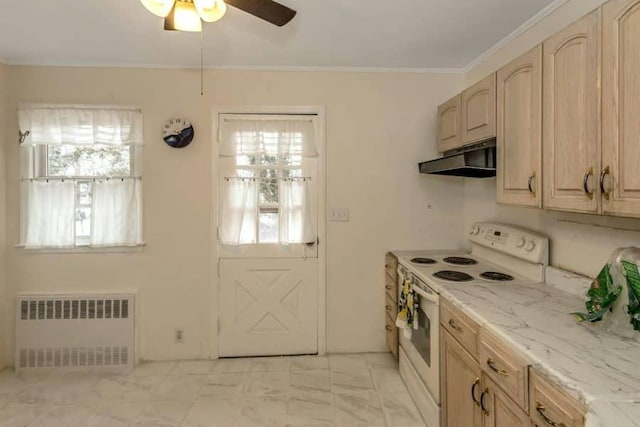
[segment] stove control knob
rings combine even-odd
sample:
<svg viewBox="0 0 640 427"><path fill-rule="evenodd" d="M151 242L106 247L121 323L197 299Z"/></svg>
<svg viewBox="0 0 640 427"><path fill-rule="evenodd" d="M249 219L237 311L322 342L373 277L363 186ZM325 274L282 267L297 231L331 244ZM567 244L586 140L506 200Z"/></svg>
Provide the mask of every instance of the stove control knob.
<svg viewBox="0 0 640 427"><path fill-rule="evenodd" d="M524 249L528 252L530 252L534 250L535 246L536 246L535 241L531 240L525 245Z"/></svg>
<svg viewBox="0 0 640 427"><path fill-rule="evenodd" d="M521 248L525 245L525 241L524 237L520 237L522 238L519 238L516 244L516 246L517 248Z"/></svg>

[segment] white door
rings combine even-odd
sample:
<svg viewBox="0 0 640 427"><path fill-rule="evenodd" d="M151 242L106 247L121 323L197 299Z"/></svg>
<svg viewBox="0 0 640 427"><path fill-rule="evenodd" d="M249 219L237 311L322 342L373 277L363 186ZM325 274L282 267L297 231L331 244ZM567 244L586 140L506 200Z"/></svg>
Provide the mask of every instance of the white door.
<svg viewBox="0 0 640 427"><path fill-rule="evenodd" d="M317 116L282 115L219 114L217 181L219 190L218 234L219 274L218 312L218 357L306 354L318 353L319 264L318 259L318 194L322 147Z"/></svg>

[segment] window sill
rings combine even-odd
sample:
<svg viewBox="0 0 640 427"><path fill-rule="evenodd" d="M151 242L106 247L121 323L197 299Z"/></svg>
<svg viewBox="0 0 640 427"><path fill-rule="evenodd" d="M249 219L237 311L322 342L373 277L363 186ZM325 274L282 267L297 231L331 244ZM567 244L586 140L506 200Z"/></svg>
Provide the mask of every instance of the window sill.
<svg viewBox="0 0 640 427"><path fill-rule="evenodd" d="M132 246L95 247L83 246L72 248L47 248L27 249L23 244L15 245L14 247L27 254L97 254L120 253L134 253L143 252L146 246L146 242L138 245Z"/></svg>

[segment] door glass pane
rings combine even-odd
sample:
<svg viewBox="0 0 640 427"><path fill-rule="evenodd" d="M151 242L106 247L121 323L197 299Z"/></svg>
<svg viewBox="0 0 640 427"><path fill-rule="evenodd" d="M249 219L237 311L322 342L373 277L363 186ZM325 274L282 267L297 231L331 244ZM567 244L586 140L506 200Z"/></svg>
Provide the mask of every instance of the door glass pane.
<svg viewBox="0 0 640 427"><path fill-rule="evenodd" d="M279 235L279 216L277 212L259 212L259 243L277 243Z"/></svg>
<svg viewBox="0 0 640 427"><path fill-rule="evenodd" d="M78 182L76 186L76 210L75 214L76 222L76 244L85 244L89 241L91 230L91 217L92 195L92 183L88 182Z"/></svg>

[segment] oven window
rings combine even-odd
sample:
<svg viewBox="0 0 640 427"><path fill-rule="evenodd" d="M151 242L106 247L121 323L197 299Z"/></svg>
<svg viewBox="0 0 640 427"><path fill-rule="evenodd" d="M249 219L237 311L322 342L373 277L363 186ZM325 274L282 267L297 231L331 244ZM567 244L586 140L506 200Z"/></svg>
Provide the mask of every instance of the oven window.
<svg viewBox="0 0 640 427"><path fill-rule="evenodd" d="M428 317L424 311L418 309L418 323L419 325L418 330L413 331L411 340L413 345L420 354L429 367L431 367L431 323Z"/></svg>

